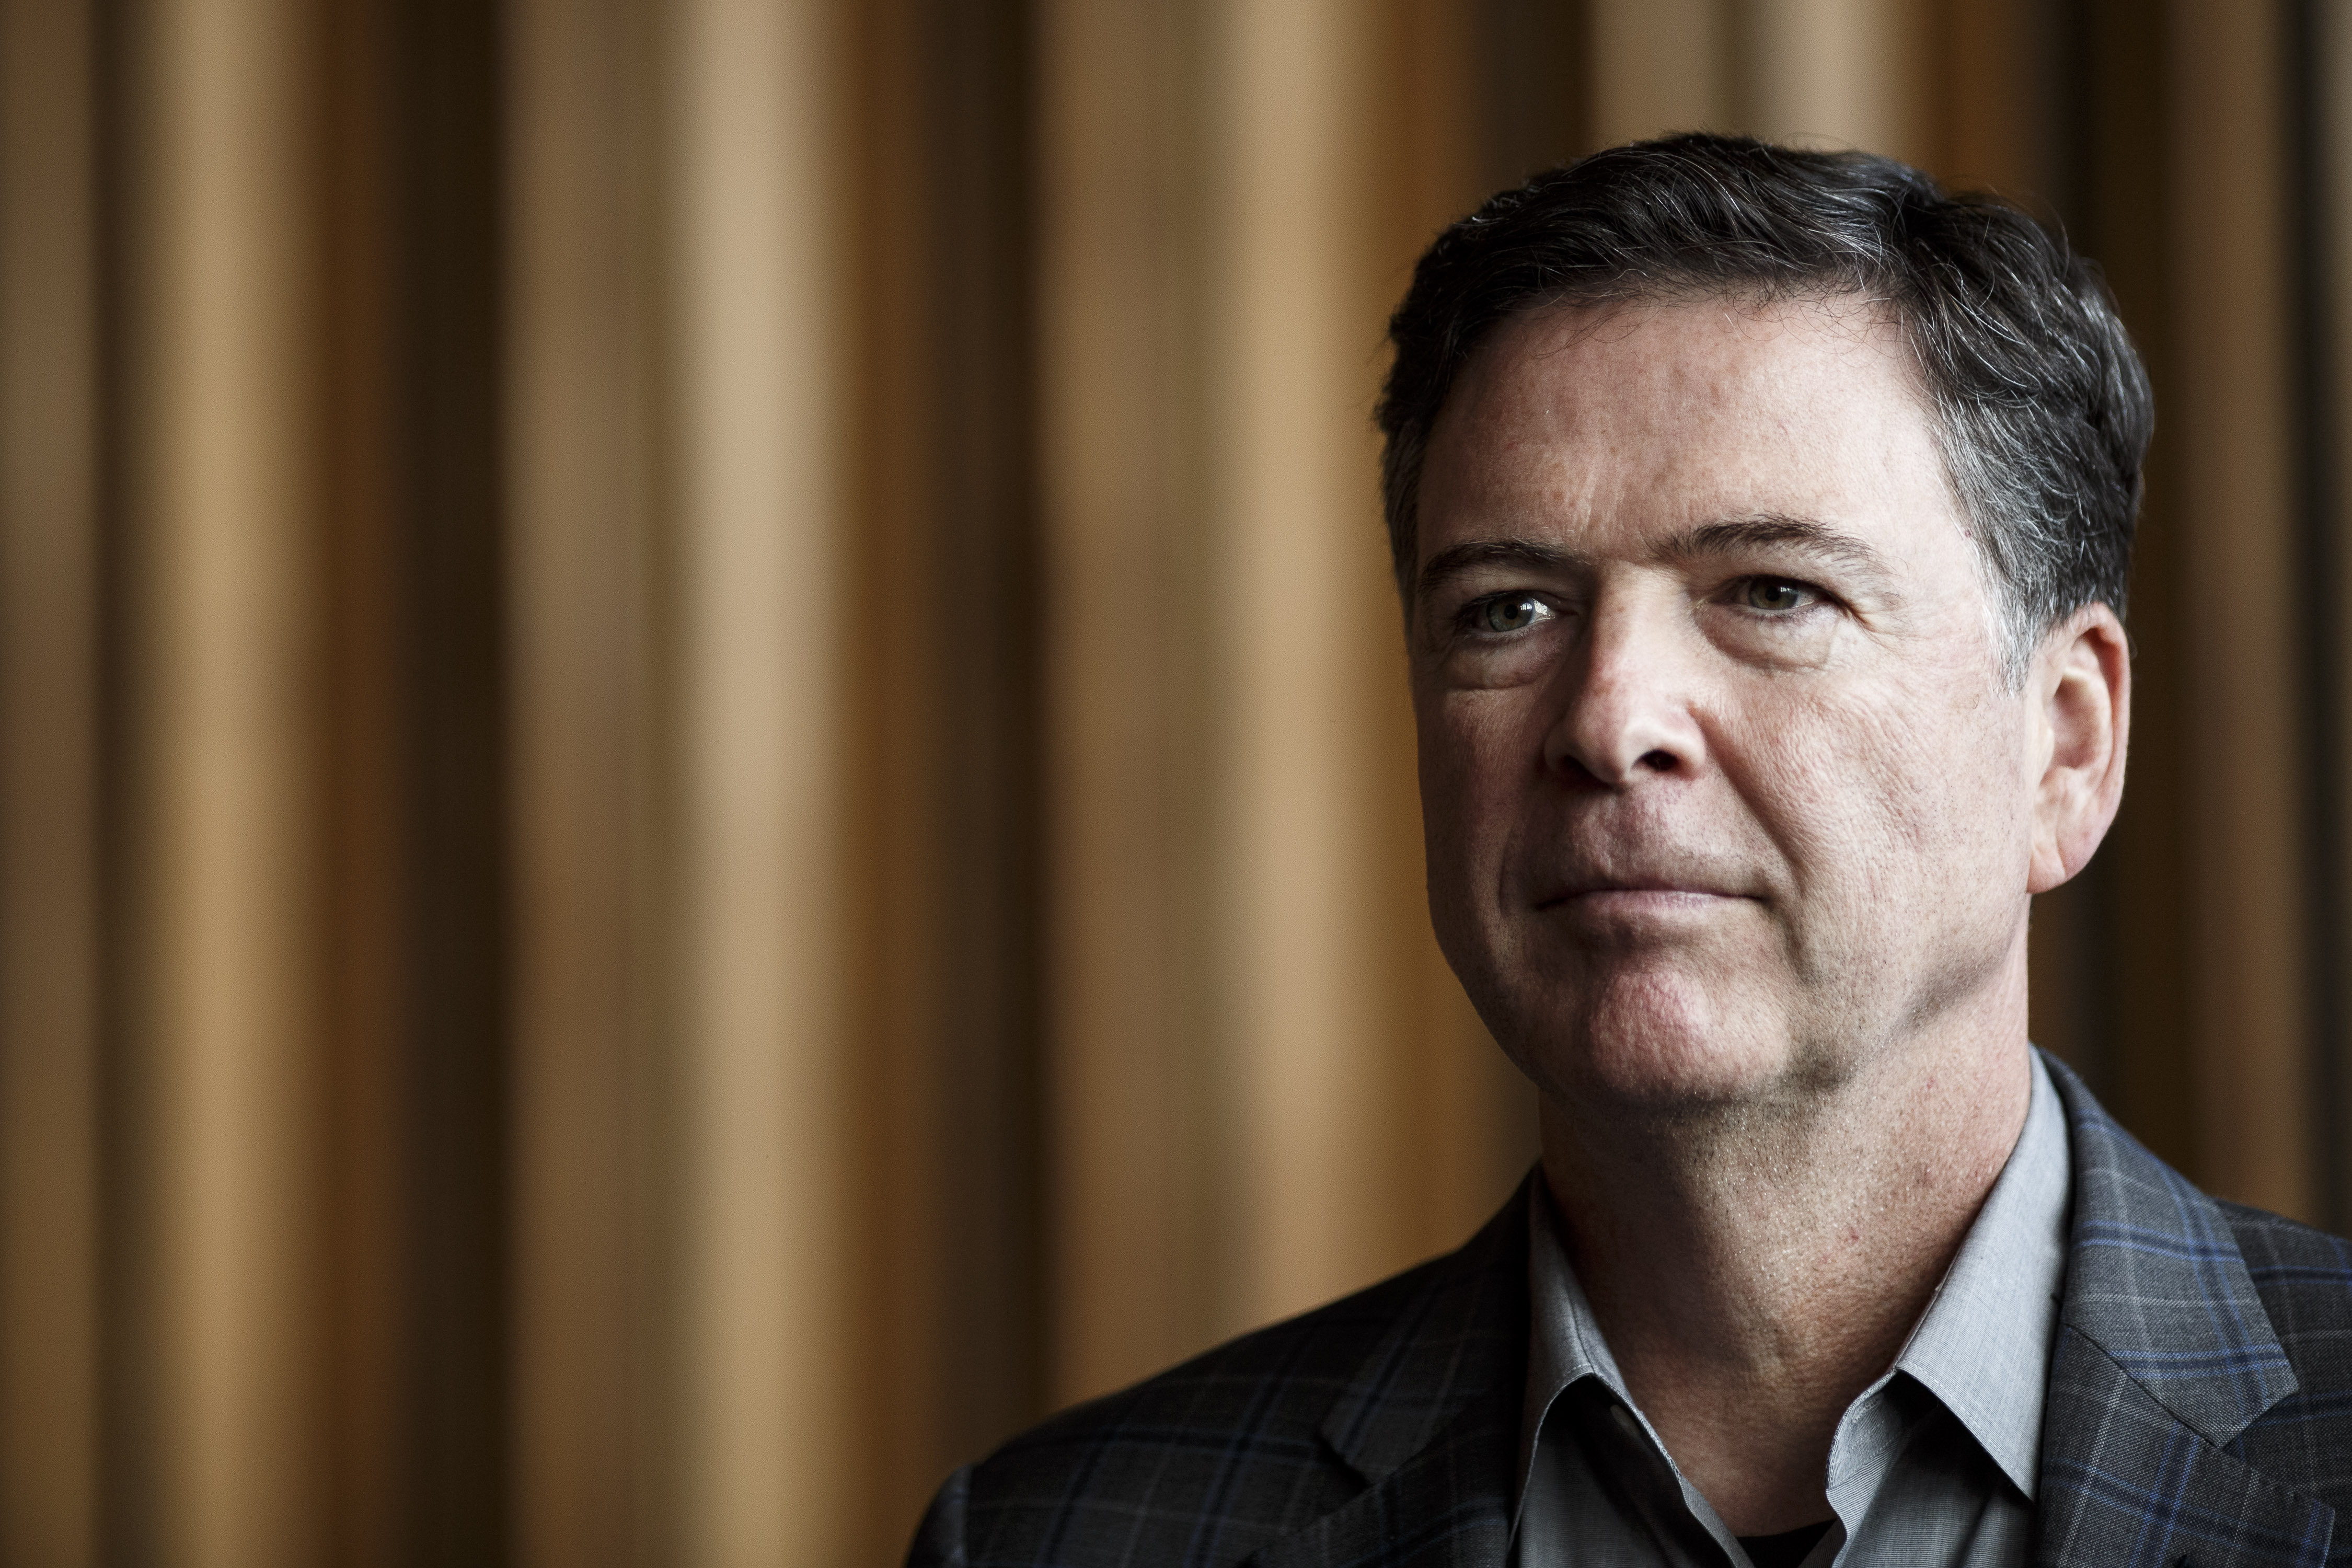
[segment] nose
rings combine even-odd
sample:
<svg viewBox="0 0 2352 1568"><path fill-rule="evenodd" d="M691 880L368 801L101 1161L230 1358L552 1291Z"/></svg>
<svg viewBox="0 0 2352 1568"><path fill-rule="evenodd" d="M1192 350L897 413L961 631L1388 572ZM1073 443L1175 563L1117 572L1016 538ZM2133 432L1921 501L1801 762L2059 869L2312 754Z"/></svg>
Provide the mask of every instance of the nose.
<svg viewBox="0 0 2352 1568"><path fill-rule="evenodd" d="M1618 791L1646 780L1692 773L1705 758L1704 734L1693 710L1688 652L1672 607L1602 602L1588 619L1579 657L1565 662L1559 676L1559 710L1545 742L1546 766Z"/></svg>

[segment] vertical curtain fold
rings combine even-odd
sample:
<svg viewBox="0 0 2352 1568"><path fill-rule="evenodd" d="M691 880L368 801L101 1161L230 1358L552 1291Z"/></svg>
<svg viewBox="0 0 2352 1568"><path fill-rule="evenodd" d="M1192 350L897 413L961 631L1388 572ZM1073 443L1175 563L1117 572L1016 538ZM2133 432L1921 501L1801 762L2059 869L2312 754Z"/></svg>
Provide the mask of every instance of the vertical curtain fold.
<svg viewBox="0 0 2352 1568"><path fill-rule="evenodd" d="M2315 1194L2307 1119L2278 1112L2307 1102L2310 1078L2302 840L2306 822L2292 758L2300 757L2307 693L2297 643L2289 255L2284 54L2280 9L2176 0L2169 12L2175 51L2173 171L2182 195L2174 208L2175 295L2168 331L2177 358L2168 414L2180 433L2171 475L2200 655L2189 664L2190 785L2198 805L2189 895L2193 912L2197 1163L2203 1179L2229 1195L2293 1215L2311 1214Z"/></svg>
<svg viewBox="0 0 2352 1568"><path fill-rule="evenodd" d="M132 1046L142 1082L142 1201L152 1215L153 1292L143 1330L152 1339L158 1555L195 1567L308 1563L324 1551L331 1522L324 1401L327 1163L321 1030L327 888L322 667L326 647L320 425L323 295L318 123L320 20L293 0L162 1L145 9L133 83L142 107L133 309L140 326L132 437L142 458L131 509L134 639L128 659L142 755L131 915L142 979Z"/></svg>
<svg viewBox="0 0 2352 1568"><path fill-rule="evenodd" d="M841 651L856 623L844 617L845 356L836 321L851 281L836 258L845 226L835 82L842 77L841 16L813 0L699 0L677 11L673 38L674 386L678 855L679 1120L681 1561L716 1565L839 1560L853 1551L856 1496L868 1461L854 1333L869 1202L858 1178L857 1059L846 1031L851 948L842 918L846 840Z"/></svg>
<svg viewBox="0 0 2352 1568"><path fill-rule="evenodd" d="M520 1562L593 1568L641 1562L663 1548L677 1474L667 1459L677 1432L663 1394L675 1374L663 1281L678 1260L667 1219L676 1194L667 1140L677 1086L667 1066L671 892L661 873L674 770L665 767L663 573L670 567L663 526L658 156L660 36L650 11L625 0L519 5L508 19L507 513L513 719L509 793L516 865L514 1193L515 1555Z"/></svg>
<svg viewBox="0 0 2352 1568"><path fill-rule="evenodd" d="M82 4L0 4L0 1562L92 1568L99 1562L100 1477L100 1088L103 1053L100 643L98 111L92 11Z"/></svg>

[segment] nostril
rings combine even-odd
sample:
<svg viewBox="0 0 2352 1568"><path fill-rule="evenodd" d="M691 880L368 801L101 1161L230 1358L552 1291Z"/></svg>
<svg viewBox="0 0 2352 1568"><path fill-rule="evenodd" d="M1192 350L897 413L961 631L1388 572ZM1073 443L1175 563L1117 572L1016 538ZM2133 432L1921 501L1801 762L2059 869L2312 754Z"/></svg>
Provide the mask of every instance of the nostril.
<svg viewBox="0 0 2352 1568"><path fill-rule="evenodd" d="M1672 772L1677 764L1675 757L1668 751L1662 749L1654 749L1644 753L1638 762L1640 766L1661 773Z"/></svg>

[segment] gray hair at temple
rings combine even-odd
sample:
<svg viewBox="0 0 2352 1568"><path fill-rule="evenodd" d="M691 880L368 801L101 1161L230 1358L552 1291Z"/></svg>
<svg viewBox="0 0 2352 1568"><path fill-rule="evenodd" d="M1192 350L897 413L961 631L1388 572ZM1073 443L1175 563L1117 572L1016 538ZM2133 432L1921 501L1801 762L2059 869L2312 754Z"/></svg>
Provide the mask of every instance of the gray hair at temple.
<svg viewBox="0 0 2352 1568"><path fill-rule="evenodd" d="M1943 459L1994 584L2010 679L2019 683L2042 635L2082 605L2104 601L2122 616L2154 405L2146 373L2096 268L2014 205L1987 194L1948 193L1925 174L1883 156L1789 149L1744 138L1694 133L1605 150L1498 195L1444 231L1422 258L1389 330L1395 354L1376 416L1385 440L1382 489L1394 570L1409 604L1416 550L1417 496L1427 444L1454 379L1496 324L1541 307L1716 297L1752 300L1861 298L1884 308L1903 331L1921 373Z"/></svg>

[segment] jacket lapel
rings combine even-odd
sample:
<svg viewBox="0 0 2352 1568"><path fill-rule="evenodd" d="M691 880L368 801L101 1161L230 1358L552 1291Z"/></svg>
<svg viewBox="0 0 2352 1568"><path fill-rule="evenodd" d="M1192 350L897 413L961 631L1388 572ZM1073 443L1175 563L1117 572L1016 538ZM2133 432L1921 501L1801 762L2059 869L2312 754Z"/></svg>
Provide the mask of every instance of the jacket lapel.
<svg viewBox="0 0 2352 1568"><path fill-rule="evenodd" d="M2045 1564L2099 1563L2162 1568L2324 1563L2333 1528L2333 1510L2253 1471L2229 1449L2243 1430L2297 1387L2294 1375L2220 1208L2122 1131L2061 1063L2048 1065L2068 1111L2074 1177L2069 1268L2045 1412L2040 1471L2037 1562Z"/></svg>
<svg viewBox="0 0 2352 1568"><path fill-rule="evenodd" d="M1527 1340L1527 1184L1469 1244L1440 1266L1427 1289L1365 1360L1334 1404L1322 1426L1322 1437L1369 1485L1355 1500L1249 1560L1262 1568L1501 1568L1507 1546Z"/></svg>

